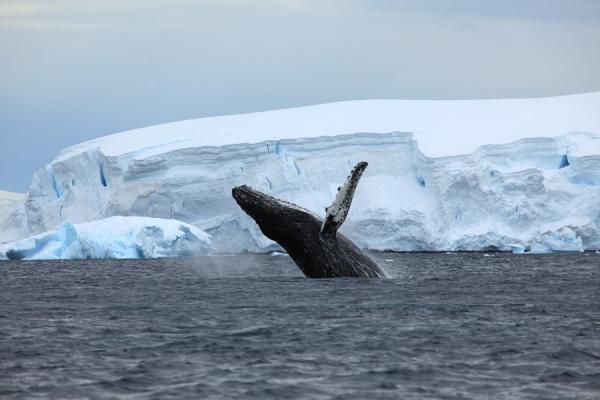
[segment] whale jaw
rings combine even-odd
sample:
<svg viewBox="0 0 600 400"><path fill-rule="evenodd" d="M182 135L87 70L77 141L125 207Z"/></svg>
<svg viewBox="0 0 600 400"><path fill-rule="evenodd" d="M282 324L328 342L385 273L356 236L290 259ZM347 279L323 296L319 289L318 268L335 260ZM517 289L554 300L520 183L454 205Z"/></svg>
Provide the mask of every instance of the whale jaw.
<svg viewBox="0 0 600 400"><path fill-rule="evenodd" d="M288 242L301 242L306 239L305 234L306 230L313 231L308 227L314 225L317 227L322 224L322 219L318 217L309 211L292 203L281 200L256 190L245 185L232 188L232 195L242 210L252 218L257 223L263 234L270 239L275 241L287 249Z"/></svg>

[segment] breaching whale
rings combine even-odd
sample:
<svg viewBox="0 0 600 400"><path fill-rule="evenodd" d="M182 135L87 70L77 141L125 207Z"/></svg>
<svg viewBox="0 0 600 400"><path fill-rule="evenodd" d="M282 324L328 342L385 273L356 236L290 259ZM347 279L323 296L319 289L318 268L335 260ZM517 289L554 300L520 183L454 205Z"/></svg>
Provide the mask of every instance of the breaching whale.
<svg viewBox="0 0 600 400"><path fill-rule="evenodd" d="M360 162L354 168L344 185L340 188L332 205L326 209L326 215L324 219L307 210L296 205L273 197L244 185L232 188L233 197L246 214L255 220L263 234L283 247L306 276L310 278L361 277L373 278L386 276L379 266L350 240L337 231L346 219L358 182L368 163Z"/></svg>

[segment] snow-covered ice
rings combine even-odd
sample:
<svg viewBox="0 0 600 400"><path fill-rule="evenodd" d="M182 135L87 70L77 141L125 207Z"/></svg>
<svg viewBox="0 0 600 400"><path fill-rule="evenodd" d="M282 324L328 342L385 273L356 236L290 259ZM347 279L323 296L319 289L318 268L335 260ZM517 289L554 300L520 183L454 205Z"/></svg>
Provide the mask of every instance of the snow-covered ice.
<svg viewBox="0 0 600 400"><path fill-rule="evenodd" d="M513 253L518 254L523 254L525 253L527 249L522 245L518 244L514 244L510 243L512 244L508 244L509 247Z"/></svg>
<svg viewBox="0 0 600 400"><path fill-rule="evenodd" d="M122 217L116 216L97 221L78 224L63 223L56 229L14 242L0 245L0 258L17 260L65 259L140 258L154 258L174 256L205 255L210 251L210 236L197 228L181 221L142 217Z"/></svg>
<svg viewBox="0 0 600 400"><path fill-rule="evenodd" d="M184 148L213 147L301 138L341 135L362 132L382 133L395 131L412 132L422 152L429 157L438 157L471 153L482 145L505 143L529 137L552 137L575 131L600 133L600 118L597 113L600 102L600 92L583 94L529 99L456 100L370 100L348 101L254 113L185 120L126 131L65 148L56 160L72 157L78 153L98 149L109 158L135 152L138 157L146 158Z"/></svg>
<svg viewBox="0 0 600 400"><path fill-rule="evenodd" d="M11 192L0 190L0 220L5 218L11 213L18 203L24 201L26 197L26 194L20 193Z"/></svg>
<svg viewBox="0 0 600 400"><path fill-rule="evenodd" d="M370 162L359 185L347 220L340 230L362 246L377 249L410 250L472 250L529 248L544 236L569 228L585 249L600 249L600 92L580 95L535 99L451 101L410 101L388 100L345 102L251 114L183 121L119 133L67 148L52 162L35 173L26 202L19 203L10 215L0 221L0 241L11 241L56 228L66 222L76 224L118 215L178 219L212 234L215 252L255 251L277 248L263 236L254 222L242 212L231 197L231 188L243 183L323 215L350 170L359 161Z"/></svg>
<svg viewBox="0 0 600 400"><path fill-rule="evenodd" d="M531 241L528 245L518 244L510 244L508 245L513 253L517 254L534 253L532 254L549 253L584 252L583 242L580 236L569 227L562 227L556 231L546 232L539 237Z"/></svg>
<svg viewBox="0 0 600 400"><path fill-rule="evenodd" d="M571 229L567 227L565 227L555 232L549 232L543 235L539 240L532 243L531 248L531 253L542 253L565 252L580 252L584 251L581 238Z"/></svg>

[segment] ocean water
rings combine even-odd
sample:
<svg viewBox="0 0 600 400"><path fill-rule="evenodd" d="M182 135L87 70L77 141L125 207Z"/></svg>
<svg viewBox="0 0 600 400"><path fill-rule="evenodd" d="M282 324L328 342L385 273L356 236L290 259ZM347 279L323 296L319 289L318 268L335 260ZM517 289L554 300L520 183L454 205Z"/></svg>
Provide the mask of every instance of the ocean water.
<svg viewBox="0 0 600 400"><path fill-rule="evenodd" d="M600 399L600 254L515 255L507 254L396 254L378 253L373 255L392 278L311 280L303 278L288 256L256 255L188 259L45 262L0 262L0 399L28 398L245 399L418 399L435 398L458 399Z"/></svg>

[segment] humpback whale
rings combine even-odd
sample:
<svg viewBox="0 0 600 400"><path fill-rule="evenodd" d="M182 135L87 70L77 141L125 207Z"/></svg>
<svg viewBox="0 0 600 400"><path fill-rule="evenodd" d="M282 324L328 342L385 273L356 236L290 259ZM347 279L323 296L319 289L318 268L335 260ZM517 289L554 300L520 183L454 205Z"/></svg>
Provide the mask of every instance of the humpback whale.
<svg viewBox="0 0 600 400"><path fill-rule="evenodd" d="M307 278L360 277L373 278L386 276L379 266L350 240L337 231L346 219L358 182L368 164L360 161L353 169L344 185L338 189L336 197L331 206L326 208L326 214L324 219L310 211L296 205L268 195L244 185L232 188L232 195L243 211L255 220L263 234L283 247Z"/></svg>

